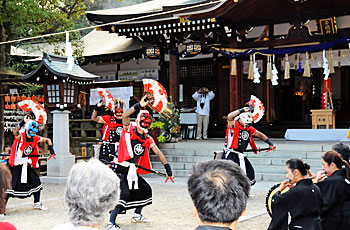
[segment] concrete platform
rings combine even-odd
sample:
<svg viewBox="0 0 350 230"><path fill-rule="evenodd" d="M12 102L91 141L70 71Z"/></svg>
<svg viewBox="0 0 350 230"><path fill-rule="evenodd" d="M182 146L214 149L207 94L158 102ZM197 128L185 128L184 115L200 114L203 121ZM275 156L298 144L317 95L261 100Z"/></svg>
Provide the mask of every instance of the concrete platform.
<svg viewBox="0 0 350 230"><path fill-rule="evenodd" d="M311 141L350 141L350 139L346 138L348 131L348 129L287 129L286 133L285 134L285 138L288 140Z"/></svg>

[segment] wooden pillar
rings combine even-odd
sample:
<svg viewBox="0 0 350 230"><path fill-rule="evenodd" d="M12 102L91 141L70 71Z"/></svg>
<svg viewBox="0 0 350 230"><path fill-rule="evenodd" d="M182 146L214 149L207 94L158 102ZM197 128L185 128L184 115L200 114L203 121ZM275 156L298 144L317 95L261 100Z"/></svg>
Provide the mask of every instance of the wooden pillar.
<svg viewBox="0 0 350 230"><path fill-rule="evenodd" d="M263 71L262 76L263 86L264 94L263 92L264 97L263 99L265 103L265 114L267 122L273 122L275 119L274 100L274 88L271 84L271 80L266 80L267 66L267 58L264 58L263 61Z"/></svg>
<svg viewBox="0 0 350 230"><path fill-rule="evenodd" d="M4 130L4 95L3 97L4 93L3 85L0 85L0 133L2 134L0 140L0 151L2 152L4 145L4 137L5 139Z"/></svg>
<svg viewBox="0 0 350 230"><path fill-rule="evenodd" d="M217 81L218 85L217 92L215 92L215 98L217 98L215 105L216 110L217 108L218 114L218 118L217 116L218 121L223 122L223 124L226 124L226 118L224 121L223 118L225 117L231 112L230 108L231 96L229 89L228 91L228 87L230 84L230 80L232 76L230 76L230 65L226 65L229 63L226 59L222 58L217 63L218 68L217 69Z"/></svg>
<svg viewBox="0 0 350 230"><path fill-rule="evenodd" d="M237 59L237 66L239 75L238 84L238 90L239 102L237 108L239 108L243 107L245 102L244 99L243 95L244 93L244 82L243 63L242 59Z"/></svg>
<svg viewBox="0 0 350 230"><path fill-rule="evenodd" d="M230 66L231 68L229 69L231 69L229 77L229 92L230 104L229 109L230 107L230 112L237 109L239 106L240 102L239 87L238 66L240 66L240 61L236 60L231 60ZM236 61L236 65L235 66L231 63L234 61Z"/></svg>
<svg viewBox="0 0 350 230"><path fill-rule="evenodd" d="M179 58L177 55L173 54L169 51L169 96L173 97L172 98L172 100L175 106L179 106L179 87L180 69L180 65Z"/></svg>

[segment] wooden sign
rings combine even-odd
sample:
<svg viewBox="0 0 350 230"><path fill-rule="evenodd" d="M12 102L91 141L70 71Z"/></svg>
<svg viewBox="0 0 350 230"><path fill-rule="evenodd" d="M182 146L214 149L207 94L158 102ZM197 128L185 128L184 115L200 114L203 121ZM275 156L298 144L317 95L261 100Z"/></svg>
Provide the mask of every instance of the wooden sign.
<svg viewBox="0 0 350 230"><path fill-rule="evenodd" d="M337 32L336 20L334 16L333 18L322 19L318 20L318 23L319 29L322 34L336 34Z"/></svg>

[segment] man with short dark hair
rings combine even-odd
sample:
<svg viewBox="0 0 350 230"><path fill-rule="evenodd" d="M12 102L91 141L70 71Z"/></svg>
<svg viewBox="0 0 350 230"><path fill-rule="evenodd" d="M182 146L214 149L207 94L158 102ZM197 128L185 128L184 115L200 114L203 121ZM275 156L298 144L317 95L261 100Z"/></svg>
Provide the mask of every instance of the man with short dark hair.
<svg viewBox="0 0 350 230"><path fill-rule="evenodd" d="M348 146L340 142L340 143L335 144L332 146L332 150L333 150L340 154L343 159L349 163L350 154L350 150Z"/></svg>
<svg viewBox="0 0 350 230"><path fill-rule="evenodd" d="M250 189L250 182L240 167L232 161L222 160L213 160L209 161L198 163L193 166L192 174L188 181L188 191L194 204L194 212L199 226L195 230L235 230L239 217L244 213L249 195Z"/></svg>

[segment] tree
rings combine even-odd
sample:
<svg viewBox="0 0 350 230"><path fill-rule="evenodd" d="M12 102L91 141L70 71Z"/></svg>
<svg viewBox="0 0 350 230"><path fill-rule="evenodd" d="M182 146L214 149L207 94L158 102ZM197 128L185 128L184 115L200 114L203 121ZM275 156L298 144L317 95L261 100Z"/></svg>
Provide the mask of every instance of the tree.
<svg viewBox="0 0 350 230"><path fill-rule="evenodd" d="M86 4L90 0L0 0L0 41L3 42L21 38L29 37L74 29L75 27L75 21L79 20L79 18L85 14ZM10 54L11 44L0 45L0 68L7 67L10 60ZM64 36L49 37L51 42L65 39ZM71 38L79 38L80 34L75 32Z"/></svg>

